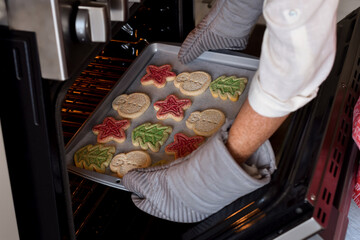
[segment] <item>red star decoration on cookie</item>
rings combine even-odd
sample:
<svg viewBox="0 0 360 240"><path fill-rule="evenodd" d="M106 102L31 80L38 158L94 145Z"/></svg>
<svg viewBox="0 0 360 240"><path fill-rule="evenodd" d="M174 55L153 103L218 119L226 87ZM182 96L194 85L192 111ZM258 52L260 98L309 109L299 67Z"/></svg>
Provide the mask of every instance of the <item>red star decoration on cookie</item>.
<svg viewBox="0 0 360 240"><path fill-rule="evenodd" d="M205 138L201 136L197 136L189 137L184 134L180 133L178 133L174 135L174 142L166 146L165 151L167 153L173 154L175 155L175 159L187 156L195 150L204 142Z"/></svg>
<svg viewBox="0 0 360 240"><path fill-rule="evenodd" d="M170 70L172 69L170 65L154 66L156 65L151 65L147 66L146 71L147 72L141 79L141 83L145 85L152 84L159 88L163 87L166 85L166 81L171 81L175 79L176 75L175 73Z"/></svg>
<svg viewBox="0 0 360 240"><path fill-rule="evenodd" d="M104 123L94 126L92 130L93 130L94 134L97 134L97 141L100 143L105 143L110 141L113 140L120 143L125 141L126 136L124 130L128 128L130 125L130 121L128 120L116 120L112 117L106 117L103 122Z"/></svg>
<svg viewBox="0 0 360 240"><path fill-rule="evenodd" d="M171 117L178 121L182 120L184 116L184 110L190 107L191 105L191 100L189 99L179 99L174 95L168 95L165 100L162 101L158 101L154 103L154 108L158 111L156 115L158 119L165 119L169 117Z"/></svg>

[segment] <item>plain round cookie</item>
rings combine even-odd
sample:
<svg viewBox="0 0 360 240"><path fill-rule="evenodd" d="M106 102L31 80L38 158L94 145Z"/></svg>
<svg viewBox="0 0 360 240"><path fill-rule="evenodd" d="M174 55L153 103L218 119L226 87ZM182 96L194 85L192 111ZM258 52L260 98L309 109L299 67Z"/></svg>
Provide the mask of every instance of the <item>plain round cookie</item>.
<svg viewBox="0 0 360 240"><path fill-rule="evenodd" d="M180 92L188 96L197 96L201 94L206 91L206 90L209 86L211 82L211 75L203 71L196 71L191 73L187 72L180 73L175 79L174 82L175 87L179 88Z"/></svg>
<svg viewBox="0 0 360 240"><path fill-rule="evenodd" d="M149 96L143 93L134 93L127 95L128 94L123 94L115 98L112 103L112 108L117 111L120 116L124 118L132 118L130 119L136 118L140 116L147 110L150 105L151 100Z"/></svg>
<svg viewBox="0 0 360 240"><path fill-rule="evenodd" d="M208 109L201 112L197 111L190 114L189 118L186 121L186 126L190 129L191 129L198 135L208 137L217 132L220 128L225 122L225 114L219 110L215 109Z"/></svg>
<svg viewBox="0 0 360 240"><path fill-rule="evenodd" d="M120 153L113 157L110 164L110 169L111 171L116 173L118 177L122 178L126 173L133 169L138 168L145 168L151 165L151 158L149 154L147 152L143 151L136 150L126 153Z"/></svg>

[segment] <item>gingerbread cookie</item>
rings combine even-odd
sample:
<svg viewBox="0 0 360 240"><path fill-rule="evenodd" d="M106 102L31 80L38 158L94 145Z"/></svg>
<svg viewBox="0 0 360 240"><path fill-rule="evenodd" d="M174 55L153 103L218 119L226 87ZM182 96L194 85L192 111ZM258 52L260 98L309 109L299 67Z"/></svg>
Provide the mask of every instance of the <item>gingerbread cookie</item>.
<svg viewBox="0 0 360 240"><path fill-rule="evenodd" d="M121 153L115 156L112 160L110 164L110 170L113 172L117 173L117 176L121 178L129 171L136 168L143 168L147 167L151 164L151 160L150 156L147 152L143 151L130 151L132 152L125 153Z"/></svg>
<svg viewBox="0 0 360 240"><path fill-rule="evenodd" d="M113 146L106 146L101 144L97 144L95 145L90 144L88 145L83 147L77 151L75 152L74 157L75 166L81 168L83 168L89 170L94 170L97 172L101 173L105 173L106 168L109 164L115 152L115 147Z"/></svg>
<svg viewBox="0 0 360 240"><path fill-rule="evenodd" d="M149 85L153 84L154 85L158 88L163 88L166 84L167 81L172 81L175 79L176 75L175 73L171 71L172 69L171 65L166 64L166 65L159 66L151 65L147 66L146 71L147 72L141 79L141 84L145 85Z"/></svg>
<svg viewBox="0 0 360 240"><path fill-rule="evenodd" d="M127 95L128 94L123 94L117 97L113 100L112 105L113 109L117 111L120 116L124 118L132 118L130 119L136 118L142 115L147 109L150 105L150 100L149 96L143 93L134 93Z"/></svg>
<svg viewBox="0 0 360 240"><path fill-rule="evenodd" d="M186 121L186 125L188 128L193 130L197 135L204 136L208 137L215 133L225 122L225 117L224 113L219 110L215 109L208 109L201 112L197 111L192 113Z"/></svg>
<svg viewBox="0 0 360 240"><path fill-rule="evenodd" d="M165 148L165 152L168 154L173 154L175 155L175 159L184 157L188 155L198 148L205 140L206 139L202 136L195 136L189 137L182 133L178 133L174 135L174 142L169 144Z"/></svg>
<svg viewBox="0 0 360 240"><path fill-rule="evenodd" d="M158 152L162 145L165 143L172 131L172 128L169 126L165 126L158 123L154 124L149 123L145 123L135 128L132 133L132 142L134 146L139 146L143 149L145 150L150 148L153 152Z"/></svg>
<svg viewBox="0 0 360 240"><path fill-rule="evenodd" d="M188 96L197 96L203 93L208 87L211 81L211 77L208 73L201 71L198 71L190 73L188 72L184 72L180 74L175 78L174 83L175 86L180 89L181 93Z"/></svg>
<svg viewBox="0 0 360 240"><path fill-rule="evenodd" d="M179 99L174 95L168 95L165 100L161 101L158 101L154 103L154 107L157 112L156 117L160 120L162 120L170 118L174 119L176 121L180 121L183 119L184 115L184 110L189 108L192 104L190 99Z"/></svg>
<svg viewBox="0 0 360 240"><path fill-rule="evenodd" d="M112 117L106 117L103 122L102 124L97 125L92 128L93 133L98 136L97 137L97 142L101 143L105 143L109 142L113 140L119 143L121 143L125 141L126 137L125 131L130 125L130 121L128 120L116 120Z"/></svg>
<svg viewBox="0 0 360 240"><path fill-rule="evenodd" d="M211 83L209 88L213 97L217 98L219 95L222 100L225 100L229 98L232 101L237 101L240 95L241 95L245 88L248 81L245 77L238 78L235 76L220 76L212 82Z"/></svg>

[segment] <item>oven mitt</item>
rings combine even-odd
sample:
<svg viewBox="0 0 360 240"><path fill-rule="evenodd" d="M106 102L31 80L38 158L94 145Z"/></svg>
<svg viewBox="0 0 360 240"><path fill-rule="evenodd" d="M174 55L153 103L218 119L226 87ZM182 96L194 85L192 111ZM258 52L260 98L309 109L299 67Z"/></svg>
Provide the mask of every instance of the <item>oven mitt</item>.
<svg viewBox="0 0 360 240"><path fill-rule="evenodd" d="M132 200L136 206L145 212L157 217L176 222L183 222L187 223L200 221L212 214L218 211L238 198L251 192L269 183L271 175L275 169L275 157L270 144L267 140L241 167L237 164L229 153L225 145L227 140L230 123L226 122L222 128L195 151L186 157L177 159L169 164L155 167L140 169L136 169L131 171L123 177L123 184L127 190L133 192L132 196Z"/></svg>
<svg viewBox="0 0 360 240"><path fill-rule="evenodd" d="M264 0L217 0L217 1L206 17L191 31L181 46L178 56L181 63L185 64L195 59L205 51L210 50L223 49L242 50L246 47L251 30L261 14Z"/></svg>

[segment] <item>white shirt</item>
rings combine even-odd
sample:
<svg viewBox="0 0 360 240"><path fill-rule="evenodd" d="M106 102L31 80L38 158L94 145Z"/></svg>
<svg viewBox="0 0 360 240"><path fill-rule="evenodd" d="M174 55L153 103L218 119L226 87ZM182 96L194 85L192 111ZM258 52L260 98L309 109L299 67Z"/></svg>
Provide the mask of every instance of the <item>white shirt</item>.
<svg viewBox="0 0 360 240"><path fill-rule="evenodd" d="M336 23L338 0L265 0L263 8L263 15L266 21L267 28L264 34L261 53L259 67L251 82L249 93L249 102L253 109L261 115L269 117L278 117L283 116L298 109L310 101L316 96L319 86L327 77L332 67L334 61L336 49Z"/></svg>

